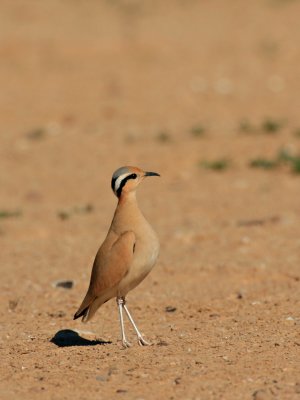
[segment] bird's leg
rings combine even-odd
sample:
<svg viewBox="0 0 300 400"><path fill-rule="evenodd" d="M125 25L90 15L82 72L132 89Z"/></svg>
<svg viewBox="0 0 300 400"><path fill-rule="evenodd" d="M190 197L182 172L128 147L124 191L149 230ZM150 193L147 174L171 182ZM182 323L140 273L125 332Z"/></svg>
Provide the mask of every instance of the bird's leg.
<svg viewBox="0 0 300 400"><path fill-rule="evenodd" d="M125 334L124 324L123 315L123 308L125 300L125 299L121 297L117 297L117 302L119 313L120 324L121 328L122 342L123 347L127 348L131 346L131 345L127 340Z"/></svg>
<svg viewBox="0 0 300 400"><path fill-rule="evenodd" d="M146 346L151 344L149 343L145 340L140 332L137 327L127 307L126 308L125 298L124 301L122 305L133 327L137 335L139 345L142 346Z"/></svg>

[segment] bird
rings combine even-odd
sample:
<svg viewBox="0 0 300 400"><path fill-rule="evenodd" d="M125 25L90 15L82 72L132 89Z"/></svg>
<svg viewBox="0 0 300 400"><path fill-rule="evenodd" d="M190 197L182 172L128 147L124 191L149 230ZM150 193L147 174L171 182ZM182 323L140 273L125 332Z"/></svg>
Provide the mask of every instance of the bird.
<svg viewBox="0 0 300 400"><path fill-rule="evenodd" d="M111 187L118 200L117 206L107 235L97 253L93 264L89 286L86 295L74 316L74 320L81 317L83 322L89 321L94 315L100 306L111 299L116 298L119 314L122 344L125 349L132 345L126 338L124 324L123 309L135 331L139 345L144 346L151 345L144 339L130 313L126 304L126 297L128 293L143 281L153 268L158 257L160 245L157 235L142 213L138 205L136 197L136 190L146 177L161 176L155 172L147 172L137 167L125 166L116 170L112 176Z"/></svg>

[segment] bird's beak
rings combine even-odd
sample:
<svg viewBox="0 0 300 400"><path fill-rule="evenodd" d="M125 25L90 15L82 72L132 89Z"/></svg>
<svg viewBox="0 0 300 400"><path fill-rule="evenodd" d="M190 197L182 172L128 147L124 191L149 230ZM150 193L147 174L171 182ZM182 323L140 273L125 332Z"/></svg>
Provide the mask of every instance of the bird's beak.
<svg viewBox="0 0 300 400"><path fill-rule="evenodd" d="M150 176L159 176L161 175L155 172L145 172L144 175L145 177Z"/></svg>

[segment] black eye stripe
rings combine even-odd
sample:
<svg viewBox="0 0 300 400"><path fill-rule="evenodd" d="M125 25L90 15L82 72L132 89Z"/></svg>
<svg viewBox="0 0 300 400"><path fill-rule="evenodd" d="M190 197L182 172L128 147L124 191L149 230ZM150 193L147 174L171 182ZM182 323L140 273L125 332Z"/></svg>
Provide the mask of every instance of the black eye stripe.
<svg viewBox="0 0 300 400"><path fill-rule="evenodd" d="M118 178L112 178L111 185L112 190L115 191L115 183L117 179Z"/></svg>
<svg viewBox="0 0 300 400"><path fill-rule="evenodd" d="M116 192L117 197L121 197L120 196L122 192L122 190L126 183L129 179L135 179L137 178L137 174L133 173L134 174L131 174L127 176L122 180L118 189ZM113 186L113 181L112 184Z"/></svg>

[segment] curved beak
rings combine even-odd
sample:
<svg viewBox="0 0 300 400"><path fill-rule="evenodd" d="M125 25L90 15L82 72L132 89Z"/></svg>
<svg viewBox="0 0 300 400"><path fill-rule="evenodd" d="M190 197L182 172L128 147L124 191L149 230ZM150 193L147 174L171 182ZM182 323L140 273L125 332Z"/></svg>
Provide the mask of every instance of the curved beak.
<svg viewBox="0 0 300 400"><path fill-rule="evenodd" d="M161 175L155 172L145 172L144 175L145 177L150 176L159 176Z"/></svg>

